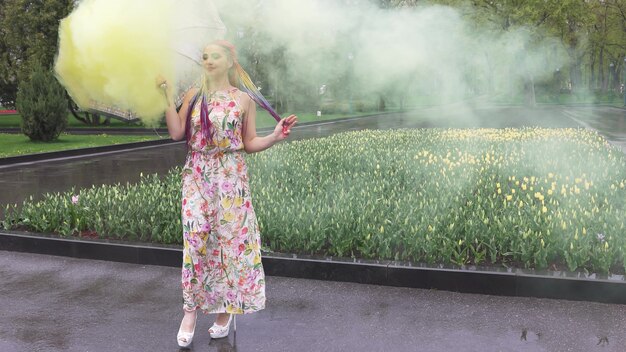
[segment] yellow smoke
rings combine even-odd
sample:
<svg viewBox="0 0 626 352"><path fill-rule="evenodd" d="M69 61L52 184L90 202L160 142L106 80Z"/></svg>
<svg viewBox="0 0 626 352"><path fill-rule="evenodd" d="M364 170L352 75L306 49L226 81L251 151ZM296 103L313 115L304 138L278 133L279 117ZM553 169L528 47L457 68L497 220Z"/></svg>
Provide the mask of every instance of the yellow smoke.
<svg viewBox="0 0 626 352"><path fill-rule="evenodd" d="M155 80L158 75L164 76L169 82L173 82L174 68L174 59L171 48L172 23L171 18L175 2L168 0L83 0L78 7L66 18L61 21L59 32L59 51L55 66L58 79L66 88L72 97L82 109L88 109L93 101L133 111L148 125L156 125L162 116L167 104L163 91L156 86Z"/></svg>

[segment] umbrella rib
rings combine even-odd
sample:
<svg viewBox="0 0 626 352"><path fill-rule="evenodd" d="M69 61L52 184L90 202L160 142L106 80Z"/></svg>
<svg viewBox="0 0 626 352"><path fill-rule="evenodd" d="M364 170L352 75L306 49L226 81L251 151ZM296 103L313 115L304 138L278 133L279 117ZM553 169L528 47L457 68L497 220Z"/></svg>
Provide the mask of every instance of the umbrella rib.
<svg viewBox="0 0 626 352"><path fill-rule="evenodd" d="M174 30L176 31L180 31L190 29L205 28L210 29L225 30L225 27L218 27L202 25L198 25L194 26L188 26Z"/></svg>
<svg viewBox="0 0 626 352"><path fill-rule="evenodd" d="M189 59L198 64L201 64L198 60L194 59L195 58L191 56L183 53L179 51L175 51L179 54L184 57Z"/></svg>

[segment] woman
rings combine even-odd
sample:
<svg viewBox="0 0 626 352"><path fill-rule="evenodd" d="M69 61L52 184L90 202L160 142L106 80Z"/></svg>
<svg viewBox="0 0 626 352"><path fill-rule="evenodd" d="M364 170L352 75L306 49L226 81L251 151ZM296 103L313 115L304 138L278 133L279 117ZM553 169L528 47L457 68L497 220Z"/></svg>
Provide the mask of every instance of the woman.
<svg viewBox="0 0 626 352"><path fill-rule="evenodd" d="M236 314L250 313L263 309L265 305L265 283L260 251L261 241L254 210L252 206L246 165L241 151L252 153L262 151L287 138L291 128L297 121L295 114L280 120L272 134L264 137L257 136L255 123L256 105L251 95L244 93L237 88L245 71L239 66L234 46L227 41L219 41L206 46L203 55L204 74L200 88L194 88L186 93L180 111L176 112L171 91L165 81L158 82L165 89L169 104L165 114L169 133L173 140L187 139L189 152L182 173L182 212L184 244L182 278L184 316L179 329L177 339L179 346L186 347L191 344L195 328L197 308L206 313L217 313L217 319L208 332L213 339L228 336L231 321ZM271 113L277 116L274 111L268 108Z"/></svg>

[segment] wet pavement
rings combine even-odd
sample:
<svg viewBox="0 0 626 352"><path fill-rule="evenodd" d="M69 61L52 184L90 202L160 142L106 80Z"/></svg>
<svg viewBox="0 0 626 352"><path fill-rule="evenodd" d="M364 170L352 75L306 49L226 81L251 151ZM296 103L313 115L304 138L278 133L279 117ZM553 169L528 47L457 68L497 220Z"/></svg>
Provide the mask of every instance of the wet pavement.
<svg viewBox="0 0 626 352"><path fill-rule="evenodd" d="M267 276L267 309L237 318L237 332L224 339L211 340L206 331L214 320L214 315L200 315L191 351L478 351L482 352L499 351L626 351L626 305L617 305L544 299L490 296L439 291L287 278ZM179 351L175 337L181 317L180 268L149 266L0 251L0 308L0 351Z"/></svg>
<svg viewBox="0 0 626 352"><path fill-rule="evenodd" d="M577 123L582 127L589 129L596 130L612 143L620 148L626 153L626 110L620 108L604 107L600 116L596 115L593 110L583 109L563 109L562 113Z"/></svg>
<svg viewBox="0 0 626 352"><path fill-rule="evenodd" d="M275 277L267 277L267 308L257 313L239 317L237 337L232 333L227 339L211 340L206 332L214 316L201 316L192 351L626 351L626 305L616 305L543 299L465 294L438 291ZM178 351L175 338L181 316L179 281L180 269L107 262L0 251L0 351ZM294 128L292 139L319 137L350 130L428 127L583 127L598 130L626 151L626 130L623 125L625 110L607 107L544 107L533 109L512 107L470 108L460 105L454 110L433 108L402 114L390 114ZM80 188L93 185L136 182L140 173L162 173L183 162L185 155L184 143L174 145L145 148L140 150L0 168L0 204L20 202L31 193L36 199L44 192L63 191L73 186Z"/></svg>
<svg viewBox="0 0 626 352"><path fill-rule="evenodd" d="M470 107L466 105L455 105L443 108L435 107L412 111L407 113L389 114L347 119L335 122L323 122L313 125L293 127L292 140L320 137L351 130L436 127L466 128L485 127L492 128L537 126L550 128L583 127L599 129L626 152L626 110L610 107L577 107L553 106L530 108L505 106L479 107ZM60 159L51 161L0 167L0 205L5 204L21 203L24 199L31 195L36 199L46 192L64 191L74 186L78 189L104 184L133 183L138 182L140 173L149 174L155 173L163 174L174 166L183 164L186 152L183 142L177 144L91 156L84 158ZM267 130L258 135L268 134Z"/></svg>
<svg viewBox="0 0 626 352"><path fill-rule="evenodd" d="M93 185L124 183L135 183L139 181L141 173L148 174L156 173L161 174L167 173L172 167L183 163L186 152L184 142L162 146L154 146L122 152L112 152L84 157L62 158L44 162L34 162L6 167L0 167L0 204L9 204L20 203L31 194L36 200L46 193L66 191L74 187L78 189L91 187Z"/></svg>

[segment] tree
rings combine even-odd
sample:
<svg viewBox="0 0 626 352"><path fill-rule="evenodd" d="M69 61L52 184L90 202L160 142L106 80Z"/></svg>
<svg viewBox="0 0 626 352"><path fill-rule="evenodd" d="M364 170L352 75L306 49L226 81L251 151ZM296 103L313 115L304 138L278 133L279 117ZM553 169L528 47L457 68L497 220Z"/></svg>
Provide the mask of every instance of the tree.
<svg viewBox="0 0 626 352"><path fill-rule="evenodd" d="M48 142L57 139L60 134L67 126L67 102L65 90L58 82L53 74L50 70L46 70L40 65L33 64L33 72L29 78L21 80L17 94L16 105L22 116L21 131L32 140Z"/></svg>
<svg viewBox="0 0 626 352"><path fill-rule="evenodd" d="M68 15L73 6L74 0L3 0L0 4L0 104L9 107L14 107L19 81L23 78L27 78L32 70L33 66L40 65L44 67L51 67L57 51L58 31L59 20Z"/></svg>
<svg viewBox="0 0 626 352"><path fill-rule="evenodd" d="M416 0L380 0L380 6L384 8L396 8L413 7L421 3L422 3L422 1Z"/></svg>
<svg viewBox="0 0 626 352"><path fill-rule="evenodd" d="M111 117L102 117L99 113L87 111L81 111L77 104L67 94L68 102L68 106L70 111L75 118L80 121L87 125L91 125L95 126L102 125L109 125Z"/></svg>
<svg viewBox="0 0 626 352"><path fill-rule="evenodd" d="M59 22L69 14L76 4L77 0L5 0L0 3L0 105L11 107L15 106L15 101L18 85L21 80L27 78L35 65L41 65L45 67L51 67L57 52ZM100 114L79 111L75 103L68 96L68 107L76 119L88 125L108 124L111 119L105 118L103 123Z"/></svg>
<svg viewBox="0 0 626 352"><path fill-rule="evenodd" d="M626 9L626 1L612 0L609 1L596 2L592 8L592 14L594 18L593 24L590 28L590 42L589 49L587 53L587 72L589 72L590 78L588 84L590 90L615 91L619 90L620 80L620 72L624 69L623 65L624 53L626 50L626 19L624 12Z"/></svg>

